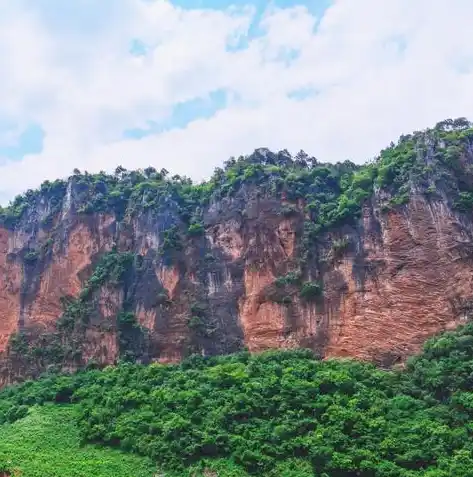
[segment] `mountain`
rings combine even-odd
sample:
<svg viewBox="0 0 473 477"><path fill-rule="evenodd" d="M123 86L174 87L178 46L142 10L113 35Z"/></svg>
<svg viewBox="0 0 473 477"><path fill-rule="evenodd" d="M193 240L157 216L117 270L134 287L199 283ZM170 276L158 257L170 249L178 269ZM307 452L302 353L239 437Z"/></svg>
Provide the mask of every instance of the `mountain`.
<svg viewBox="0 0 473 477"><path fill-rule="evenodd" d="M229 159L206 183L194 184L188 179L150 168L128 172L119 166L113 175L75 172L69 179L46 182L37 191L28 191L0 211L0 381L2 385L49 372L125 362L177 362L193 354L209 356L232 353L246 349L254 353L273 348L308 348L321 357L355 357L389 368L419 351L426 338L466 322L473 311L473 126L465 118L443 121L432 128L404 136L384 150L375 160L360 166L347 161L336 164L322 163L301 151L295 158L286 151L259 149L249 156Z"/></svg>

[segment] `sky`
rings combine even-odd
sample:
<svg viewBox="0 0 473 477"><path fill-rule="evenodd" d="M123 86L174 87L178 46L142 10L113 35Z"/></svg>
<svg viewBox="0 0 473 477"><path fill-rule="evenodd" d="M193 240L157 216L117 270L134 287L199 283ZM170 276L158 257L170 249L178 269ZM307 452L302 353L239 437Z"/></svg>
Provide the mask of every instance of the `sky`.
<svg viewBox="0 0 473 477"><path fill-rule="evenodd" d="M171 0L0 0L0 203L4 204L18 193L39 185L43 180L67 177L75 167L90 172L113 171L118 164L128 169L154 166L201 181L231 156L250 154L255 148L286 149L295 154L301 149L323 161L350 160L360 163L370 159L399 135L432 126L442 119L463 116L473 120L473 0L463 0Z"/></svg>

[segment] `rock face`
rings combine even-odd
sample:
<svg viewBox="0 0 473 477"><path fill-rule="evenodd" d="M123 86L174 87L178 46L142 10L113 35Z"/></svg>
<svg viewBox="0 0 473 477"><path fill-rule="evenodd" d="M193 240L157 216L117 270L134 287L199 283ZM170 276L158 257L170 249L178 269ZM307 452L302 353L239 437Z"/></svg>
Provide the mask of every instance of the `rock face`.
<svg viewBox="0 0 473 477"><path fill-rule="evenodd" d="M246 348L255 353L270 348L309 347L324 357L355 357L390 366L417 352L428 337L467 321L473 311L473 216L455 210L448 195L441 192L432 197L412 185L407 203L385 210L383 192L377 190L363 203L361 217L350 224L336 226L322 233L301 268L301 244L306 216L304 200L291 201L260 193L257 186L242 186L234 196L212 200L203 211L203 232L186 238L181 247L168 255L160 253L166 230L182 224L170 201L158 209L122 218L113 213L79 213L77 183L71 178L60 207L52 210L47 200L38 199L14 227L0 227L0 350L2 362L1 384L36 375L52 366L70 370L93 362L103 365L115 363L132 348L134 360L176 362L193 353L210 355L234 352ZM103 255L130 253L134 256L123 280L99 283L92 275ZM61 329L57 321L64 315L64 298L85 304L84 287L88 287L87 323L80 328ZM126 328L121 317L124 309L137 320ZM312 284L312 293L301 293L304 283L308 290Z"/></svg>

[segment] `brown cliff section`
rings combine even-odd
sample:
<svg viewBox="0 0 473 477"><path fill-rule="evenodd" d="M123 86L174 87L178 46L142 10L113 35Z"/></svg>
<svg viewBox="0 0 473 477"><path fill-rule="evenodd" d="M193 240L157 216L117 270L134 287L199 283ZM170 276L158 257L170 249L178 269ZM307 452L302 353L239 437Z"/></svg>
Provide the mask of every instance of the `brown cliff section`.
<svg viewBox="0 0 473 477"><path fill-rule="evenodd" d="M68 231L67 238L61 247L56 246L52 247L50 259L38 266L29 267L27 263L22 263L19 257L24 251L23 246L17 247L16 232L0 227L0 237L5 237L0 254L0 258L2 265L2 284L4 289L1 300L12 305L0 308L0 323L8 323L11 331L0 339L0 351L5 351L8 334L30 324L34 324L46 329L55 323L62 311L61 298L67 296L77 296L82 288L84 279L87 275L92 264L92 259L96 254L109 250L111 246L111 237L104 239L103 232L107 225L107 218L98 217L99 224L97 228L91 229L87 223L78 223ZM38 249L45 241L44 237L38 239L30 237L28 241L28 249Z"/></svg>
<svg viewBox="0 0 473 477"><path fill-rule="evenodd" d="M109 213L82 214L75 205L74 188L69 185L61 209L52 211L47 203L41 203L27 212L13 228L0 227L0 384L36 376L52 367L71 370L93 363L100 365L114 364L125 357L143 362L177 362L195 352L207 356L234 352L247 348L253 353L274 348L309 348L323 357L353 357L390 366L419 351L426 338L469 320L473 311L473 223L467 214L456 213L444 196L430 196L412 187L408 203L385 210L380 191L364 202L362 217L350 225L346 224L322 233L312 247L310 258L303 258L302 241L307 214L303 200L291 202L259 193L257 188L247 188L235 197L213 200L203 213L204 233L187 237L180 248L163 255L163 232L183 225L173 205L122 217ZM114 283L105 281L88 293L84 294L103 256L128 253L134 257L124 279ZM63 326L64 302L66 298L79 310L70 329ZM317 284L311 297L301 292L306 284ZM136 326L125 319L136 318Z"/></svg>
<svg viewBox="0 0 473 477"><path fill-rule="evenodd" d="M361 237L361 252L341 259L326 277L326 290L325 301L328 311L326 319L329 324L328 341L326 356L337 357L354 357L371 360L386 365L402 362L406 357L418 352L425 340L441 331L454 328L471 317L473 311L472 224L464 222L441 202L429 202L421 195L413 197L407 206L383 216L379 222L381 235L374 239L367 234ZM377 221L372 209L367 208L364 212L365 232L373 228L373 222ZM347 289L341 295L336 283L342 276Z"/></svg>
<svg viewBox="0 0 473 477"><path fill-rule="evenodd" d="M262 259L259 263L246 266L244 270L244 292L239 301L239 320L244 332L244 340L250 351L256 352L271 348L309 347L326 357L352 357L373 361L387 366L404 361L406 357L418 352L426 339L439 332L453 328L469 319L473 310L472 224L463 220L442 202L431 202L420 194L412 197L410 203L387 213L381 213L375 202L365 206L358 229L347 227L327 236L319 252L321 265L311 271L319 275L323 283L323 296L315 302L310 303L293 294L287 303L281 304L268 299L267 292L277 277L294 266L294 245L300 223L283 220L276 225L255 231L246 250L242 250L241 254L256 253ZM334 242L341 239L349 245L341 254L334 258ZM271 225L271 219L263 215L261 222ZM235 229L235 242L241 242L242 238Z"/></svg>

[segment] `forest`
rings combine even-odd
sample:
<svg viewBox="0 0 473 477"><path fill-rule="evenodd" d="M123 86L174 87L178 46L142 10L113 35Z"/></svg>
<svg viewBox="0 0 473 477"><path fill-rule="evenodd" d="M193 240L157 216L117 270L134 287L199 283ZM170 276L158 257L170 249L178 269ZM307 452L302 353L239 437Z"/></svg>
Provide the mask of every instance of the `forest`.
<svg viewBox="0 0 473 477"><path fill-rule="evenodd" d="M220 357L192 356L178 365L124 363L112 368L83 370L71 375L46 375L38 380L7 388L0 392L0 469L28 477L45 476L153 476L192 476L381 477L473 477L473 323L447 332L427 342L421 354L410 359L404 369L383 371L370 364L347 360L319 360L308 350L271 351L257 355L242 353Z"/></svg>

